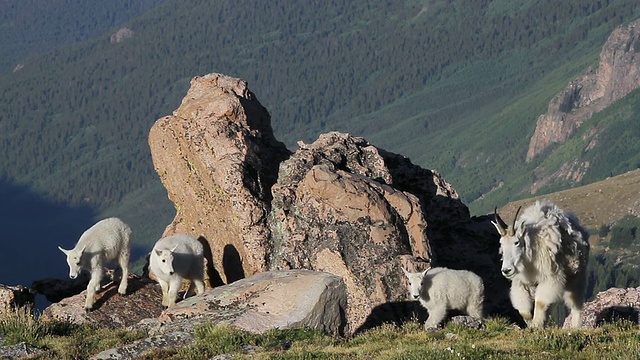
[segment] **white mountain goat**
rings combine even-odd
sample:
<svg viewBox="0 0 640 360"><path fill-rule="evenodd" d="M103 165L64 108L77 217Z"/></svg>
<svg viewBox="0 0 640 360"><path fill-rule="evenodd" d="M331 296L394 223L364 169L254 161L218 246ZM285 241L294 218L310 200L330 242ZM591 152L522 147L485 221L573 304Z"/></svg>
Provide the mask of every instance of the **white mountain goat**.
<svg viewBox="0 0 640 360"><path fill-rule="evenodd" d="M197 239L192 236L183 234L178 234L158 240L155 245L151 253L150 260L150 269L156 277L161 287L163 296L162 301L163 306L169 307L175 304L177 294L181 287L183 280L190 280L190 285L184 297L193 289L194 283L198 294L204 293L204 255L203 246Z"/></svg>
<svg viewBox="0 0 640 360"><path fill-rule="evenodd" d="M429 315L424 325L425 329L436 328L445 318L449 310L459 310L470 316L481 320L483 316L484 286L482 279L473 272L465 270L456 270L445 268L437 267L413 273L402 268L409 281L410 293L412 300L418 300L423 307L427 309Z"/></svg>
<svg viewBox="0 0 640 360"><path fill-rule="evenodd" d="M582 228L577 217L573 214L562 210L549 201L538 201L525 210L518 219L519 208L514 219L513 225L509 228L494 210L495 222L492 222L500 234L500 251L502 255L501 273L511 281L510 299L515 309L519 312L529 327L540 328L545 325L549 306L563 299L566 305L571 309L572 327L577 328L581 326L581 310L583 306L587 279L587 265L590 248L588 232Z"/></svg>
<svg viewBox="0 0 640 360"><path fill-rule="evenodd" d="M65 255L70 270L69 277L74 280L83 269L90 271L91 277L87 289L87 293L84 310L89 311L93 308L95 294L100 288L105 263L117 261L123 274L117 291L123 295L127 293L128 265L130 254L130 237L131 231L130 227L118 218L108 218L98 222L83 233L74 248L70 250L66 250L59 246L58 247Z"/></svg>

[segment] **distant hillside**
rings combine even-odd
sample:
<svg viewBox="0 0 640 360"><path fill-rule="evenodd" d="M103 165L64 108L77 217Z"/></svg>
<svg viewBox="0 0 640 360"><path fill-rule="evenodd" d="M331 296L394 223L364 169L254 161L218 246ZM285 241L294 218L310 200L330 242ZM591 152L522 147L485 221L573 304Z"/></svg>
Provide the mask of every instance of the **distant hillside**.
<svg viewBox="0 0 640 360"><path fill-rule="evenodd" d="M512 221L516 209L520 206L525 207L540 199L547 199L564 209L574 212L579 218L583 226L595 231L603 225L613 225L629 214L640 218L640 169L639 169L587 185L557 192L516 201L510 203L497 210L505 220Z"/></svg>
<svg viewBox="0 0 640 360"><path fill-rule="evenodd" d="M638 256L640 248L640 224L640 169L587 185L553 193L512 202L498 210L502 218L510 224L513 220L516 209L520 206L527 207L537 200L547 199L564 209L575 213L580 220L582 225L590 231L591 235L590 240L593 254L602 253L636 267L640 265L640 256Z"/></svg>
<svg viewBox="0 0 640 360"><path fill-rule="evenodd" d="M74 45L56 46L43 56L20 55L21 71L0 73L0 178L28 188L45 199L92 207L99 215L116 214L132 220L138 243L150 245L170 220L173 210L152 167L147 142L148 130L155 120L177 109L192 77L216 71L248 80L250 88L271 113L276 136L293 149L297 140L312 141L321 133L336 129L364 137L378 147L409 156L415 164L440 171L466 201L477 212L528 194L521 192L529 186L533 169L556 156L575 156L567 150L550 153L530 163L523 162L537 116L545 111L550 98L597 61L602 45L613 29L640 17L640 8L636 0L589 1L447 0L388 2L311 0L306 2L166 0L137 17L90 38L74 39ZM134 31L131 38L115 44L108 40L122 25ZM614 154L605 161L619 157L611 171L629 171L630 156ZM617 124L593 118L605 131L620 131ZM595 181L611 174L600 169L584 178ZM622 127L636 112L617 112ZM65 24L59 22L47 28L53 31ZM47 14L33 15L34 22ZM632 133L626 141L633 142L636 135ZM22 17L26 27L31 17Z"/></svg>
<svg viewBox="0 0 640 360"><path fill-rule="evenodd" d="M113 27L137 17L164 0L139 0L131 1L111 0L89 1L65 0L2 0L0 4L0 28L2 32L0 39L0 74L22 67L26 59L35 57L59 47L89 40L104 33Z"/></svg>
<svg viewBox="0 0 640 360"><path fill-rule="evenodd" d="M582 225L590 231L591 252L589 285L587 296L592 297L599 291L612 287L636 287L640 285L640 210L640 169L587 185L544 195L512 202L497 210L505 222L512 224L517 207L526 207L541 199L549 200L565 210L574 212L580 220Z"/></svg>

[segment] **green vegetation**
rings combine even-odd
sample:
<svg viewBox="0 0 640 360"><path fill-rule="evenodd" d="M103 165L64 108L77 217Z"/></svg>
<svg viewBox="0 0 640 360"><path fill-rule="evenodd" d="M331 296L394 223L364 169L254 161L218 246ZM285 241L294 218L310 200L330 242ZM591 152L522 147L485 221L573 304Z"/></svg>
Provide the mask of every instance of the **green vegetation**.
<svg viewBox="0 0 640 360"><path fill-rule="evenodd" d="M155 5L159 4L163 0L139 0L133 1L105 0L95 3L70 0L44 1L34 0L23 0L19 1L0 1L0 28L4 36L0 37L0 73L13 71L19 63L61 46L89 40L104 33L114 26L125 22L139 16Z"/></svg>
<svg viewBox="0 0 640 360"><path fill-rule="evenodd" d="M32 344L36 343L42 339L45 335L51 331L50 327L35 320L29 309L25 307L26 308L19 308L14 311L3 311L0 320L0 341L1 339L0 345L4 345L15 344L23 341Z"/></svg>
<svg viewBox="0 0 640 360"><path fill-rule="evenodd" d="M491 318L486 321L486 330L468 329L452 323L437 331L425 331L420 323L410 322L400 327L386 325L366 331L348 339L333 338L311 330L270 330L263 334L252 334L222 325L204 324L195 330L196 343L176 349L157 349L146 352L139 358L146 359L209 359L220 354L233 354L234 358L273 359L358 359L366 358L385 359L478 359L482 358L505 359L566 359L637 358L640 354L640 331L635 324L622 321L594 329L566 330L553 327L542 330L519 330L503 318ZM87 325L58 324L48 327L33 343L46 351L30 358L37 359L85 359L103 350L133 342L146 336L142 331L108 330ZM12 336L13 331L0 327L0 336L15 339L9 343L27 340ZM23 327L29 329L34 327L34 320L24 320Z"/></svg>
<svg viewBox="0 0 640 360"><path fill-rule="evenodd" d="M609 247L616 249L625 249L633 251L637 251L640 247L639 239L640 235L638 232L640 225L640 218L631 215L627 215L618 222L615 225L611 230L611 238L609 242Z"/></svg>
<svg viewBox="0 0 640 360"><path fill-rule="evenodd" d="M19 308L12 311L3 312L0 322L0 345L11 345L23 342L45 349L44 353L34 358L41 359L86 359L102 350L129 343L147 336L146 332L137 330L131 331L100 328L92 324L78 325L63 322L45 321L36 320L27 308Z"/></svg>
<svg viewBox="0 0 640 360"><path fill-rule="evenodd" d="M270 112L276 136L292 148L297 140L314 141L320 132L339 130L362 136L381 148L406 155L419 165L440 171L477 214L514 199L527 197L533 170L544 158L525 165L523 158L538 115L544 112L551 97L597 61L601 46L614 28L640 17L636 0L543 1L533 2L521 0L365 2L312 0L299 4L240 0L211 3L203 0L149 2L123 12L142 15L125 23L114 15L95 29L115 25L99 35L78 24L90 38L65 37L72 45L58 46L45 55L19 58L25 68L13 74L13 64L6 64L0 77L0 146L0 177L56 201L93 206L100 215L116 213L132 223L138 244L151 245L174 214L170 201L143 193L158 193L159 180L152 166L147 143L147 132L155 120L176 110L193 76L218 71L248 80L250 87ZM620 150L639 135L632 130L622 136L612 129L601 133L624 142L609 155L594 163L583 180L595 181L637 165L637 152ZM135 31L134 38L112 45L108 37L122 25ZM3 20L9 38L18 40L21 27ZM636 114L628 111L611 115L625 124ZM598 128L609 129L613 124L608 116L597 123ZM114 4L106 2L100 14L114 14ZM597 164L608 164L615 155L616 166L606 167ZM567 186L564 182L544 191ZM157 211L146 215L148 205Z"/></svg>
<svg viewBox="0 0 640 360"><path fill-rule="evenodd" d="M591 301L599 292L604 291L612 287L623 288L636 287L640 285L640 268L632 264L621 262L618 256L614 254L598 253L590 256L589 265L589 277L586 298Z"/></svg>
<svg viewBox="0 0 640 360"><path fill-rule="evenodd" d="M611 358L640 355L640 353L619 348L624 344L633 348L640 340L640 331L634 326L627 323L618 323L594 330L570 331L554 328L536 331L530 330L517 330L501 318L487 320L487 330L474 330L451 324L441 330L427 333L420 324L413 322L400 327L386 325L373 329L347 340L332 338L308 331L273 331L265 335L246 335L244 345L256 345L255 350L247 350L238 344L238 338L234 335L231 340L227 334L238 331L222 328L215 337L198 337L198 345L174 352L164 352L163 358L176 359L205 359L214 355L229 352L241 358L280 359L359 359L364 358L387 359L438 359L483 358L508 359L531 358L547 359L576 358L594 359L603 357ZM214 346L231 346L227 350L215 353L201 352L202 343L209 344L222 344ZM266 338L273 338L282 345L273 347L259 345ZM149 358L161 358L150 353Z"/></svg>

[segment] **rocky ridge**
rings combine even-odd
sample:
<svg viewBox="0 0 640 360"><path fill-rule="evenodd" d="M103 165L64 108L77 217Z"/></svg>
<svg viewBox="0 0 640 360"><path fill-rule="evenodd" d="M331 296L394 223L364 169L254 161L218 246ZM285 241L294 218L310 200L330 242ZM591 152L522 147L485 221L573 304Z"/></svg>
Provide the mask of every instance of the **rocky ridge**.
<svg viewBox="0 0 640 360"><path fill-rule="evenodd" d="M554 143L562 143L585 121L598 112L640 87L640 20L636 20L625 27L621 26L612 32L601 51L599 65L597 70L589 69L586 74L569 83L566 88L556 95L549 104L548 111L538 118L535 132L530 141L525 161L530 161L537 155Z"/></svg>
<svg viewBox="0 0 640 360"><path fill-rule="evenodd" d="M494 312L506 298L506 283L498 272L497 238L488 219L472 219L457 193L436 171L421 168L403 156L380 149L361 138L338 132L323 134L312 144L299 143L299 149L292 153L273 137L269 114L248 89L246 82L218 73L195 78L180 107L170 116L159 119L150 131L149 142L155 167L177 209L176 217L164 235L185 232L205 239L211 249L210 264L218 272L220 282L227 283L268 270L303 269L328 272L342 277L347 287L346 333L351 334L370 321L373 310L381 305L403 301L406 290L400 265L410 268L421 267L423 261L477 271L501 295L488 307ZM379 311L390 321L401 321L403 309Z"/></svg>
<svg viewBox="0 0 640 360"><path fill-rule="evenodd" d="M361 138L338 132L323 134L312 144L299 143L299 149L292 153L276 140L271 130L269 114L250 91L245 81L220 74L210 74L192 79L192 85L181 105L172 115L159 119L150 131L149 140L155 167L176 207L176 215L165 231L165 235L183 232L198 236L209 246L205 254L209 271L209 286L203 295L187 298L165 312L160 307L160 289L156 283L146 278L132 277L127 296L118 295L113 284L108 285L98 294L96 310L86 315L82 308L85 292L64 299L46 309L42 319L62 320L76 323L93 322L104 326L146 328L151 338L137 343L139 351L128 347L124 352L142 352L163 342L174 346L192 341L194 327L206 322L231 324L249 331L263 331L270 328L311 327L333 334L350 335L385 322L401 323L414 317L415 302L406 302L406 283L400 266L415 270L429 264L473 271L482 277L491 294L485 301L486 314L514 317L508 298L508 281L501 276L498 237L488 217L471 217L455 191L436 171L420 168L405 157L376 147ZM108 357L118 349L102 355Z"/></svg>
<svg viewBox="0 0 640 360"><path fill-rule="evenodd" d="M149 141L153 163L176 209L176 215L172 223L166 228L163 237L178 233L187 233L202 237L209 243L212 261L216 269L210 268L210 285L217 285L231 282L268 269L265 262L270 232L265 222L270 209L271 187L275 182L278 164L291 154L283 144L274 138L270 122L270 115L248 88L245 81L220 74L210 74L192 79L191 85L180 107L171 115L159 119L150 130Z"/></svg>

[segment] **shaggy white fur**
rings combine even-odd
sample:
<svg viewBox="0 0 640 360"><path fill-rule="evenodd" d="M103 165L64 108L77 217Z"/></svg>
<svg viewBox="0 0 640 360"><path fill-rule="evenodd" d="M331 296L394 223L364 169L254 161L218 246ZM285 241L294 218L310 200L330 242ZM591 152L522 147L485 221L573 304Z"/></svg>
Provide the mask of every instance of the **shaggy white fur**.
<svg viewBox="0 0 640 360"><path fill-rule="evenodd" d="M445 318L448 310L457 310L462 311L472 317L479 319L483 318L484 284L479 276L470 271L464 270L456 270L445 268L437 267L414 273L402 269L409 281L411 299L420 301L423 307L427 309L429 316L424 325L425 329L436 328Z"/></svg>
<svg viewBox="0 0 640 360"><path fill-rule="evenodd" d="M516 216L513 226L509 227L502 221L496 211L494 224L500 235L500 251L502 255L502 274L512 282L510 297L512 304L530 327L539 328L545 325L549 306L563 299L571 310L572 318L572 327L578 328L581 324L580 319L587 281L587 265L590 248L588 232L580 226L579 221L575 215L564 211L548 201L538 201L523 211L520 217Z"/></svg>

